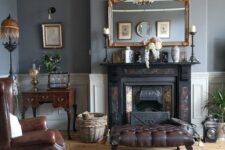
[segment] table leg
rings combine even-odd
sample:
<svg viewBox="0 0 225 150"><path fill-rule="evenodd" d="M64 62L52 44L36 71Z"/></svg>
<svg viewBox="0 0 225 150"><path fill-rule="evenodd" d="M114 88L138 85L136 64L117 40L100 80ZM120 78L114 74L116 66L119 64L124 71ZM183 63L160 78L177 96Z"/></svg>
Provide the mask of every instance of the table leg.
<svg viewBox="0 0 225 150"><path fill-rule="evenodd" d="M73 121L73 131L76 131L76 124L75 126L77 115L77 104L73 104L74 114L73 118L74 116Z"/></svg>
<svg viewBox="0 0 225 150"><path fill-rule="evenodd" d="M72 109L68 108L63 109L67 112L68 121L67 128L68 139L72 139L70 133L70 126L71 114L71 110Z"/></svg>
<svg viewBox="0 0 225 150"><path fill-rule="evenodd" d="M27 109L27 107L23 106L21 115L22 117L23 120L25 117L25 113Z"/></svg>
<svg viewBox="0 0 225 150"><path fill-rule="evenodd" d="M35 118L36 116L36 107L32 107L33 115Z"/></svg>

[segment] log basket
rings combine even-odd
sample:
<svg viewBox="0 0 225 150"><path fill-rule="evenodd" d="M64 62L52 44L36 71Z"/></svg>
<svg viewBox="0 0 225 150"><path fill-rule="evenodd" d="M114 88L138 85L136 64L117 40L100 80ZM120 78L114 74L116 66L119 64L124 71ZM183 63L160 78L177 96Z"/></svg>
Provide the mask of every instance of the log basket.
<svg viewBox="0 0 225 150"><path fill-rule="evenodd" d="M80 131L80 136L82 141L86 143L95 143L100 141L103 140L104 135L106 130L107 122L107 116L102 113L81 113L83 114L79 114L77 118L78 124Z"/></svg>

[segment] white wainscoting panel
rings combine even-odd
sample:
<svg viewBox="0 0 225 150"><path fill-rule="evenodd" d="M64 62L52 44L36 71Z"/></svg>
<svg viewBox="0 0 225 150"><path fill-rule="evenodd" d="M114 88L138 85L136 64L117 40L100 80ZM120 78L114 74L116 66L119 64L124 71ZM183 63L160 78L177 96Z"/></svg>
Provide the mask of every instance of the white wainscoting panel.
<svg viewBox="0 0 225 150"><path fill-rule="evenodd" d="M196 127L197 132L201 135L203 135L203 129L202 122L205 118L207 116L207 112L203 107L208 97L208 73L192 73L191 76L191 90L192 88L191 97L191 122L196 125L197 125L197 129Z"/></svg>
<svg viewBox="0 0 225 150"><path fill-rule="evenodd" d="M71 87L74 88L76 104L77 104L77 113L80 113L84 111L87 111L89 106L89 74L70 74L70 77ZM48 127L50 128L54 128L64 130L68 129L67 128L67 117L66 113L63 108L60 108L54 109L51 104L43 104L38 107L37 112L37 116L39 116L43 115L47 116L48 122ZM32 88L31 87L31 80L28 74L19 74L18 77L19 87L19 91L21 91ZM48 74L40 74L39 79L39 87L46 88L47 88L48 78ZM31 108L30 108L26 111L25 116L26 118L34 116L32 114ZM20 100L21 102L21 97L19 94ZM72 126L72 120L71 122L71 128Z"/></svg>
<svg viewBox="0 0 225 150"><path fill-rule="evenodd" d="M211 93L215 91L215 90L224 89L225 89L225 72L209 72L209 93Z"/></svg>
<svg viewBox="0 0 225 150"><path fill-rule="evenodd" d="M108 110L108 82L107 75L105 74L90 74L90 108L90 112L98 112L107 114Z"/></svg>

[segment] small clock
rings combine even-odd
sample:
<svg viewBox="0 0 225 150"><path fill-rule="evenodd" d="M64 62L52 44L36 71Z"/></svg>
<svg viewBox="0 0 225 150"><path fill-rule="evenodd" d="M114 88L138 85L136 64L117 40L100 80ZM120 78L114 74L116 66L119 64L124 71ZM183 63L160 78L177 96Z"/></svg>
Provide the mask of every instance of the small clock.
<svg viewBox="0 0 225 150"><path fill-rule="evenodd" d="M50 89L63 88L69 88L70 86L70 74L68 73L50 73L48 76L48 86Z"/></svg>
<svg viewBox="0 0 225 150"><path fill-rule="evenodd" d="M216 129L214 128L209 128L206 132L207 139L208 138L211 140L215 140L216 138Z"/></svg>
<svg viewBox="0 0 225 150"><path fill-rule="evenodd" d="M211 116L209 116L209 118L208 116L204 122L203 121L204 133L204 142L207 142L212 143L216 142L217 138L217 127L218 125L215 119Z"/></svg>

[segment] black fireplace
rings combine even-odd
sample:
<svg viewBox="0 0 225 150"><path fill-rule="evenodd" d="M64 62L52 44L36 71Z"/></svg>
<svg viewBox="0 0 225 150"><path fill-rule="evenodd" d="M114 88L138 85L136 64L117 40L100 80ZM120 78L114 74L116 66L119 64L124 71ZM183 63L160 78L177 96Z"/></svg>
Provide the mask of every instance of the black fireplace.
<svg viewBox="0 0 225 150"><path fill-rule="evenodd" d="M145 64L106 64L108 69L108 86L109 122L109 126L120 125L131 123L131 114L139 115L153 116L159 116L162 114L168 113L170 117L174 117L179 118L185 121L190 122L190 112L190 83L191 63L156 63L150 65L150 69L146 69ZM154 121L154 117L149 119Z"/></svg>

